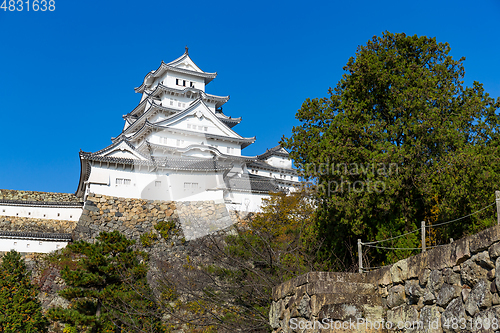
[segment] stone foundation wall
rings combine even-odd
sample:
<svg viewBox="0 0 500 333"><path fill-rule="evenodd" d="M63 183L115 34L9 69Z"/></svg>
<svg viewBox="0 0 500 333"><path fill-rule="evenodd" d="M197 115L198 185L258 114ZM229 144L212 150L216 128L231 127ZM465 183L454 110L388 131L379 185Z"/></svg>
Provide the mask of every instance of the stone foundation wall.
<svg viewBox="0 0 500 333"><path fill-rule="evenodd" d="M175 202L154 201L141 199L119 198L90 193L83 209L82 215L73 232L73 236L74 240L91 240L98 236L101 231L110 232L116 230L131 239L139 240L141 234L151 231L158 222L172 219L177 220L178 216L176 210Z"/></svg>
<svg viewBox="0 0 500 333"><path fill-rule="evenodd" d="M71 193L40 192L36 191L24 191L12 190L0 189L0 200L26 201L32 201L55 202L82 202L81 198L76 197L76 195Z"/></svg>
<svg viewBox="0 0 500 333"><path fill-rule="evenodd" d="M273 302L270 314L270 322L275 332L318 332L318 330L295 330L290 327L290 320L303 323L302 327L317 320L328 319L339 321L365 321L365 324L352 329L348 328L345 332L371 331L392 332L495 332L500 330L500 226L496 226L477 234L402 260L391 266L363 274L333 273L310 273L296 278L275 288L273 292ZM385 322L378 330L366 324L367 320ZM322 332L338 331L336 328Z"/></svg>
<svg viewBox="0 0 500 333"><path fill-rule="evenodd" d="M76 226L78 221L60 220L46 219L42 219L22 217L0 216L0 231L8 231L31 232L56 233L71 233Z"/></svg>
<svg viewBox="0 0 500 333"><path fill-rule="evenodd" d="M190 240L205 236L214 232L225 229L232 225L236 220L233 221L224 203L216 203L213 201L198 201L194 202L177 202L176 205L180 224L181 224L186 240Z"/></svg>

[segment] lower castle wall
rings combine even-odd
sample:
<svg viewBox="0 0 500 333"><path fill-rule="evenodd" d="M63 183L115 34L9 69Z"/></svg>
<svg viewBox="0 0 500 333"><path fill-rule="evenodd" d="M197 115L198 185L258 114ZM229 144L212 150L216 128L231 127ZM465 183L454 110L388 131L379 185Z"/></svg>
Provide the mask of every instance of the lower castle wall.
<svg viewBox="0 0 500 333"><path fill-rule="evenodd" d="M76 226L78 221L61 220L49 219L43 219L20 217L4 216L0 216L0 231L10 231L29 232L52 233L71 233Z"/></svg>
<svg viewBox="0 0 500 333"><path fill-rule="evenodd" d="M331 325L330 319L339 324L319 331L324 332L456 332L491 332L500 331L500 226L495 226L479 233L400 261L393 265L367 273L340 273L316 272L305 274L280 285L273 290L273 301L270 313L270 323L275 332L318 332L318 330L306 328L325 319ZM350 320L361 325L340 327L341 323L346 323ZM378 326L368 325L368 322L384 323ZM291 327L290 323L301 324Z"/></svg>
<svg viewBox="0 0 500 333"><path fill-rule="evenodd" d="M71 193L44 192L34 191L8 190L5 189L0 189L0 200L28 201L53 202L76 202L74 203L82 202L82 199L77 197L75 194Z"/></svg>

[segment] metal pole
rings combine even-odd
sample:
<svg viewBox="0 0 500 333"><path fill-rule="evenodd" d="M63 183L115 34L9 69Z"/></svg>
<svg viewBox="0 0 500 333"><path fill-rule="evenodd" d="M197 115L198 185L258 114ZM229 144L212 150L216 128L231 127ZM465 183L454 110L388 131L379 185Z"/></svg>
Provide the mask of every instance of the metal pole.
<svg viewBox="0 0 500 333"><path fill-rule="evenodd" d="M424 252L426 251L426 247L425 230L425 221L422 221L421 224L421 236L422 248L422 252Z"/></svg>
<svg viewBox="0 0 500 333"><path fill-rule="evenodd" d="M496 202L497 212L497 224L500 225L500 191L495 191Z"/></svg>
<svg viewBox="0 0 500 333"><path fill-rule="evenodd" d="M358 239L358 253L359 269L359 273L362 273L362 246L361 239Z"/></svg>

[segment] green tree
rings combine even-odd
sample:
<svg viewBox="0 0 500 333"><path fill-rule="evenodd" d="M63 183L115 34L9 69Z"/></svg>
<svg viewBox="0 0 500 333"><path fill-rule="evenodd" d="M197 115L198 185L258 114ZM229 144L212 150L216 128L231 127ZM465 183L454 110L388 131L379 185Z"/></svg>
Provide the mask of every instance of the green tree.
<svg viewBox="0 0 500 333"><path fill-rule="evenodd" d="M164 266L161 302L165 311L169 313L169 322L174 329L187 325L194 332L261 332L270 331L268 314L272 298L272 288L298 275L315 270L326 270L330 268L318 260L317 251L322 246L312 225L314 208L307 193L298 192L291 194L275 193L268 199L264 199L263 211L228 231L190 241L188 245L189 258L170 259Z"/></svg>
<svg viewBox="0 0 500 333"><path fill-rule="evenodd" d="M70 305L67 309L63 308L50 309L48 315L53 320L68 324L70 328L77 329L78 332L125 332L129 331L148 332L162 332L160 322L148 316L149 312L154 308L154 304L144 299L138 291L149 290L146 279L147 269L146 254L132 248L135 242L126 238L118 232L114 231L110 233L101 233L96 239L95 243L80 241L67 246L60 259L65 263L60 275L68 286L60 292L61 296L70 301Z"/></svg>
<svg viewBox="0 0 500 333"><path fill-rule="evenodd" d="M438 43L435 38L421 37L386 32L380 37L374 37L366 45L358 47L355 57L350 58L344 69L346 73L326 98L306 99L296 116L302 125L294 127L291 138L283 138L282 144L289 149L303 176L317 186L317 230L327 238L327 250L337 254L336 269L355 268L355 244L357 238L368 241L385 239L418 229L422 220L430 222L449 220L470 214L494 202L494 190L500 179L498 120L499 98L496 102L484 90L480 83L474 82L472 87L463 87L464 59L455 60L449 55L450 49L448 43ZM458 222L435 230L433 241L439 242L487 227L493 220L493 208ZM412 252L378 250L369 252L375 264L385 264ZM412 248L421 246L418 233L379 245L383 246Z"/></svg>
<svg viewBox="0 0 500 333"><path fill-rule="evenodd" d="M24 333L47 332L47 328L48 322L42 313L41 305L37 297L38 291L35 286L31 283L29 270L28 272L24 261L18 252L13 250L3 255L0 271L0 332L11 333L26 332Z"/></svg>

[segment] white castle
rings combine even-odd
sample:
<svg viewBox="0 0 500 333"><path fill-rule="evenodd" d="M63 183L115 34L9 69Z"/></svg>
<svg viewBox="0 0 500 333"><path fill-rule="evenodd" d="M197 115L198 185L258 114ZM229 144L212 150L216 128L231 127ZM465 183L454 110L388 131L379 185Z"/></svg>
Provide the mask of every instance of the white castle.
<svg viewBox="0 0 500 333"><path fill-rule="evenodd" d="M225 204L231 210L254 212L260 210L262 198L268 197L270 191L291 190L298 182L298 176L285 149L279 145L257 156L243 156L241 150L255 142L255 137L242 137L232 129L241 122L241 117L235 118L225 115L221 107L229 100L229 96L219 96L206 93L205 88L218 74L203 71L191 60L186 46L185 54L170 63L161 62L160 66L146 75L141 85L134 90L142 95L140 103L130 112L123 116L125 123L123 130L108 147L94 153L80 151L81 173L76 195L85 198L90 193L120 197L172 201L200 201L211 200Z"/></svg>

